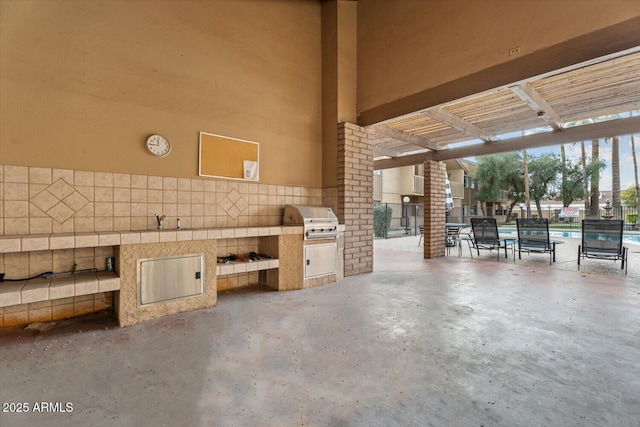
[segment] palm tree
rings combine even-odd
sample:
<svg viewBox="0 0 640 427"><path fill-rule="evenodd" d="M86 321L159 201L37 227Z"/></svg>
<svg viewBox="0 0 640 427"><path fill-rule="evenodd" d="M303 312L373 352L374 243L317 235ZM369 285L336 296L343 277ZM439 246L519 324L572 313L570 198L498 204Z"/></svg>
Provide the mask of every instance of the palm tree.
<svg viewBox="0 0 640 427"><path fill-rule="evenodd" d="M612 204L615 209L619 212L621 207L620 186L620 173L619 150L619 140L617 136L611 138L612 150Z"/></svg>
<svg viewBox="0 0 640 427"><path fill-rule="evenodd" d="M593 172L591 179L590 211L589 212L591 217L595 218L599 217L599 198L600 194L599 189L599 185L600 171L596 168ZM592 157L591 162L596 164L599 160L599 140L595 139L596 140L592 140Z"/></svg>
<svg viewBox="0 0 640 427"><path fill-rule="evenodd" d="M583 174L583 196L585 209L585 213L590 211L590 207L589 198L588 175L586 159L585 143L581 140L581 159Z"/></svg>
<svg viewBox="0 0 640 427"><path fill-rule="evenodd" d="M527 209L527 218L531 218L530 194L530 184L529 179L528 166L527 151L523 149L523 168L524 188L524 192L525 202Z"/></svg>
<svg viewBox="0 0 640 427"><path fill-rule="evenodd" d="M560 147L561 153L562 170L561 187L562 198L563 202L566 200L564 196L565 190L567 183L567 165L565 147L563 143Z"/></svg>
<svg viewBox="0 0 640 427"><path fill-rule="evenodd" d="M635 187L636 205L637 212L640 212L640 189L638 173L638 169L636 153L635 146L635 138L633 134L631 137L631 145L634 168ZM637 217L637 225L640 226L640 214Z"/></svg>

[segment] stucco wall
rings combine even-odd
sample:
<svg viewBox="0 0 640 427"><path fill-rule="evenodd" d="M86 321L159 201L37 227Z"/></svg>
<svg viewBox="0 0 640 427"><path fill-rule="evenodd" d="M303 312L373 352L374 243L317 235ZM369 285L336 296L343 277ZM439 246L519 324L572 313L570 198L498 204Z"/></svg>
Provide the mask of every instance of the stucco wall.
<svg viewBox="0 0 640 427"><path fill-rule="evenodd" d="M409 166L403 167L382 170L383 192L382 203L402 203L402 196L412 194L413 192L413 186L414 166Z"/></svg>
<svg viewBox="0 0 640 427"><path fill-rule="evenodd" d="M517 61L526 56L597 31L640 17L640 2L623 0L488 0L482 1L460 0L434 1L413 0L399 1L375 0L359 0L358 5L358 107L360 115L382 106L503 63ZM584 51L564 50L532 64L551 71L561 67L564 60L570 56L585 58L591 53L606 51L607 47L634 41L610 33L610 41L597 37L575 46ZM409 105L394 105L359 122L363 125L431 106L415 101ZM466 87L456 87L456 97L469 95L491 88L483 87L483 81L465 81ZM531 67L520 67L518 77L507 72L494 77L496 83L507 84L530 73L538 73ZM509 49L520 46L521 52L509 57ZM445 93L440 95L440 99L447 98Z"/></svg>
<svg viewBox="0 0 640 427"><path fill-rule="evenodd" d="M357 122L356 96L357 8L357 2L342 0L327 0L322 2L322 64L323 74L322 79L323 107L323 187L334 187L337 183L336 171L337 165L337 146L336 123L348 122L353 123Z"/></svg>
<svg viewBox="0 0 640 427"><path fill-rule="evenodd" d="M234 0L192 1L0 0L0 163L18 165L193 178L198 174L198 131L202 131L260 142L260 183L320 187L322 179L320 13L319 1L238 1ZM144 140L152 133L162 134L172 142L172 151L166 158L156 158L145 151Z"/></svg>

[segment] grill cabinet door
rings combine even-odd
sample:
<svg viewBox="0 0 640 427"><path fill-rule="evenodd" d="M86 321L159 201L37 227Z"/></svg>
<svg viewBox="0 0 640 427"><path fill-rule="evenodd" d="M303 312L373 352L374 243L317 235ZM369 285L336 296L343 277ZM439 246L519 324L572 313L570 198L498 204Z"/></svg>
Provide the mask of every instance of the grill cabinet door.
<svg viewBox="0 0 640 427"><path fill-rule="evenodd" d="M336 265L337 247L336 243L330 243L326 244L317 244L304 246L304 256L305 260L304 273L304 279L328 275L336 273Z"/></svg>
<svg viewBox="0 0 640 427"><path fill-rule="evenodd" d="M198 255L191 255L161 258L143 259L138 259L139 297L139 304L143 305L196 295L203 293L204 273L204 255Z"/></svg>

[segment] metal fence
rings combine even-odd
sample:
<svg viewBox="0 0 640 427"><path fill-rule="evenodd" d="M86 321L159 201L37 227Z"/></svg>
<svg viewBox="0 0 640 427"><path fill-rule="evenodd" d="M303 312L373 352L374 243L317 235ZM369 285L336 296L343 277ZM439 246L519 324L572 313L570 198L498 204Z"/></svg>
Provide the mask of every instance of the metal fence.
<svg viewBox="0 0 640 427"><path fill-rule="evenodd" d="M424 223L423 208L423 204L385 203L374 203L374 236L377 238L385 238L402 236L407 235L419 235L420 229Z"/></svg>
<svg viewBox="0 0 640 427"><path fill-rule="evenodd" d="M374 203L374 234L376 238L385 238L420 234L420 228L424 226L423 204L401 203ZM452 222L461 223L470 222L471 215L463 215L463 208L454 208L450 212L446 212L446 222Z"/></svg>
<svg viewBox="0 0 640 427"><path fill-rule="evenodd" d="M424 225L423 204L385 203L374 203L374 234L376 238L386 238L420 234L420 228ZM542 218L549 218L550 228L580 228L582 219L595 219L610 215L612 219L624 220L626 230L640 230L638 223L638 207L624 206L620 208L612 208L608 211L600 208L599 215L595 216L580 207L577 217L561 217L561 209L548 207L544 208L542 212ZM461 208L455 208L446 213L446 222L457 223L470 223L470 218L482 216L477 214L471 215ZM506 215L494 215L499 223L506 222ZM515 224L515 218L520 216L521 212L517 210L512 218ZM539 217L537 209L532 209L532 216Z"/></svg>
<svg viewBox="0 0 640 427"><path fill-rule="evenodd" d="M582 219L606 219L623 220L625 224L625 229L630 230L638 230L638 209L634 206L622 206L622 207L606 209L600 208L597 214L593 214L589 211L582 208L578 210L578 216L571 218L562 218L560 209L551 210L552 214L550 218L550 223L569 224L569 227L580 227Z"/></svg>

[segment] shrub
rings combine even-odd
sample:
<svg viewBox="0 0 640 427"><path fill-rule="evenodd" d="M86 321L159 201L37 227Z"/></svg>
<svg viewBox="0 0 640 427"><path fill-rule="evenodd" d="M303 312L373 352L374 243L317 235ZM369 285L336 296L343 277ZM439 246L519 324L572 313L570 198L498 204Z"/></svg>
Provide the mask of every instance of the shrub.
<svg viewBox="0 0 640 427"><path fill-rule="evenodd" d="M375 237L385 237L385 231L389 229L390 224L392 215L392 209L383 205L381 206L376 206L374 209L374 233Z"/></svg>
<svg viewBox="0 0 640 427"><path fill-rule="evenodd" d="M628 224L636 224L638 221L638 214L628 214L627 213L625 222Z"/></svg>

